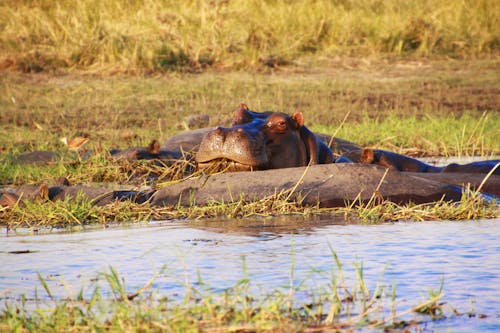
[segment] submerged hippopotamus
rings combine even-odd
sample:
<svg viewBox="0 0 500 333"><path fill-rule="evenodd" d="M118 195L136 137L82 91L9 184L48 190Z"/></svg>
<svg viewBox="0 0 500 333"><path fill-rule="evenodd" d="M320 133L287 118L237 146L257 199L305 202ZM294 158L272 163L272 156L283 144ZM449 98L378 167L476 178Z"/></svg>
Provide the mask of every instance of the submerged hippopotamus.
<svg viewBox="0 0 500 333"><path fill-rule="evenodd" d="M149 189L138 191L130 188L126 186L122 188L119 186L105 186L85 185L79 184L75 185L71 185L65 177L61 177L51 185L45 184L36 185L32 184L27 184L7 189L0 193L0 208L5 207L24 206L26 201L36 201L41 202L65 200L89 200L93 205L102 206L117 201L131 201L141 204L149 200L154 191Z"/></svg>
<svg viewBox="0 0 500 333"><path fill-rule="evenodd" d="M312 164L326 164L334 162L333 152L327 145L304 125L304 118L302 113L297 111L290 115L279 112L253 112L243 103L233 114L232 128L225 128L219 126L206 134L202 140L195 158L201 168L216 160L223 159L230 160L232 164L231 169L236 170L258 170L305 166Z"/></svg>
<svg viewBox="0 0 500 333"><path fill-rule="evenodd" d="M355 163L372 164L383 166L390 169L405 172L413 172L436 173L442 172L447 173L455 172L456 173L487 173L491 171L493 174L500 175L500 167L495 166L500 163L500 160L491 160L479 161L463 164L452 163L446 166L439 167L437 166L433 166L413 158L407 156L384 150L374 149L364 149L362 150L350 151L343 154L343 157Z"/></svg>

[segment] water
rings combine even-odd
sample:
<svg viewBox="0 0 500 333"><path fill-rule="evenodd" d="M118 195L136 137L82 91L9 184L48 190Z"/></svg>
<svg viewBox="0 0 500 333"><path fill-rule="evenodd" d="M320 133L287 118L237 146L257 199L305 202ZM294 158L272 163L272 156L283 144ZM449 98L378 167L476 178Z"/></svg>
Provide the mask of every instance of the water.
<svg viewBox="0 0 500 333"><path fill-rule="evenodd" d="M74 295L100 272L108 271L110 266L114 267L125 280L130 291L140 288L157 272L166 267L165 273L157 278L154 286L163 293L183 296L185 282L195 283L199 274L214 292L232 286L243 277L243 256L250 280L263 292L289 286L292 261L294 265L294 285L304 282L306 287L313 289L326 288L330 280L330 273L336 266L330 250L335 251L344 267L347 285L354 285L353 262L363 263L365 280L372 291L378 281L389 289L396 283L398 309L408 309L427 298L427 289L437 290L444 281L445 302L462 313L470 312L487 315L484 319L455 316L446 319L422 324L425 332L500 332L500 220L453 222L416 222L375 225L355 225L333 224L327 220L282 219L256 219L240 221L208 221L196 223L167 222L145 227L113 228L73 233L58 233L35 235L3 235L0 241L0 299L13 300L24 294L28 297L46 297L37 277L37 272L46 278L54 297L59 298ZM16 254L8 252L28 250L32 252ZM310 277L313 268L319 272Z"/></svg>

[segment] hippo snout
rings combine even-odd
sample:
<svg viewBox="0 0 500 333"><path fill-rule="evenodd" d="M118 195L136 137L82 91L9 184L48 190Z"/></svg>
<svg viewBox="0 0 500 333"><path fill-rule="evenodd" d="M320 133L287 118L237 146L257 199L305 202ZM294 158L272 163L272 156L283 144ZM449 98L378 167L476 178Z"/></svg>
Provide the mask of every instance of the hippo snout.
<svg viewBox="0 0 500 333"><path fill-rule="evenodd" d="M267 163L267 156L265 152L263 139L259 133L247 130L243 127L233 127L231 128L218 127L207 133L203 138L196 156L197 163L206 163L220 159L227 159L240 164L253 168L259 168Z"/></svg>

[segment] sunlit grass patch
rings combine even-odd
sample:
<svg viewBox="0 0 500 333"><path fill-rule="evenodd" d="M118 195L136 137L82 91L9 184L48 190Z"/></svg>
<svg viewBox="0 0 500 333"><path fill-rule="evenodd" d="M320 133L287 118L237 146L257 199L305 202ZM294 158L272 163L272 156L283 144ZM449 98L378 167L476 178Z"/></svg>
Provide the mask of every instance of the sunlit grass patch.
<svg viewBox="0 0 500 333"><path fill-rule="evenodd" d="M412 156L455 156L459 157L470 156L494 156L500 154L497 142L500 142L500 132L497 125L500 121L500 115L496 112L484 112L479 118L468 113L458 116L449 115L445 116L428 114L422 117L408 116L410 117L391 116L382 119L367 117L360 121L344 125L338 130L332 126L314 125L313 129L326 133L332 133L336 132L338 137L347 139L353 142L362 142L365 147L389 150Z"/></svg>
<svg viewBox="0 0 500 333"><path fill-rule="evenodd" d="M136 73L179 71L198 71L208 68L273 68L295 63L309 57L355 56L425 56L442 55L456 57L484 56L493 55L498 51L498 27L495 14L500 10L496 1L383 1L370 0L333 2L324 0L314 2L304 1L283 2L269 1L257 2L240 0L211 2L206 0L193 2L161 1L130 1L125 5L119 1L110 1L105 4L94 0L77 2L67 1L50 2L6 1L0 7L2 66L30 73L79 69L92 73L98 71Z"/></svg>

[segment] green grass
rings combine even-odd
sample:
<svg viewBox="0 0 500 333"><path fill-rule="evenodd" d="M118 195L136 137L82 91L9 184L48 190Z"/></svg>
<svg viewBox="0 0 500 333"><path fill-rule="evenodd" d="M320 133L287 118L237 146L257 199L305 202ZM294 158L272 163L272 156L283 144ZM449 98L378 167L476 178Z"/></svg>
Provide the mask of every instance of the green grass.
<svg viewBox="0 0 500 333"><path fill-rule="evenodd" d="M216 292L199 277L198 281L184 280L184 291L177 295L164 295L153 287L156 277L169 277L165 267L157 273L142 287L132 291L126 285L125 279L113 268L98 275L91 284L76 294L63 299L55 298L44 278L39 273L39 279L42 287L35 300L23 296L18 300L8 300L0 314L0 331L38 331L93 332L97 331L128 332L132 331L163 332L288 332L322 331L349 332L358 328L376 329L389 329L411 325L418 327L420 322L445 318L449 314L444 306L442 290L431 290L427 299L408 301L416 305L399 312L394 310L399 299L395 295L395 288L379 283L372 289L368 288L363 276L363 263L354 263L355 279L346 280L343 266L333 250L331 272L313 270L305 281L295 281L293 262L290 269L290 286L279 286L274 290L263 291L250 280L246 271L244 258L242 277L232 286L221 292ZM326 276L331 280L323 285L314 282L314 288L307 288L309 282ZM84 297L84 289L91 295ZM407 321L408 315L412 315L414 319Z"/></svg>
<svg viewBox="0 0 500 333"><path fill-rule="evenodd" d="M71 1L19 1L7 0L0 5L0 50L2 66L28 72L71 70L141 73L187 70L198 71L207 68L229 69L273 67L305 62L313 58L329 58L337 56L434 56L471 57L497 55L500 31L498 16L500 9L498 2L489 0L471 1L452 0L442 1L355 0L335 1L320 0L312 3L306 0L296 1L185 1L157 0L107 1L88 0L75 3Z"/></svg>
<svg viewBox="0 0 500 333"><path fill-rule="evenodd" d="M367 117L359 122L346 125L337 131L337 136L356 142L361 142L363 146L380 149L385 149L412 156L479 156L498 155L500 150L496 148L500 139L500 133L498 126L500 119L498 112L486 112L479 116L468 113L458 116L442 116L429 114L423 115L420 119L414 116L404 117L392 116L382 119L371 119ZM334 133L337 129L333 126L315 125L312 130L325 133Z"/></svg>

